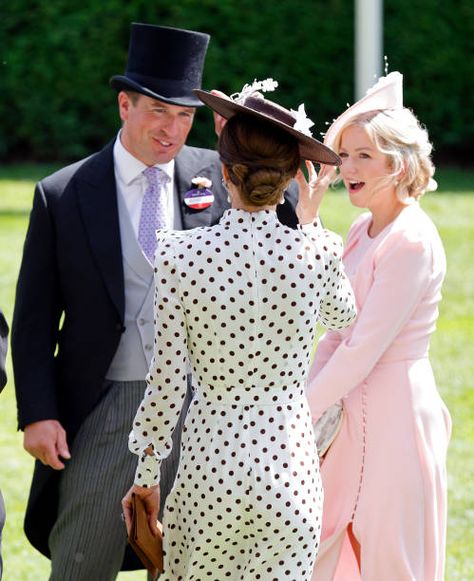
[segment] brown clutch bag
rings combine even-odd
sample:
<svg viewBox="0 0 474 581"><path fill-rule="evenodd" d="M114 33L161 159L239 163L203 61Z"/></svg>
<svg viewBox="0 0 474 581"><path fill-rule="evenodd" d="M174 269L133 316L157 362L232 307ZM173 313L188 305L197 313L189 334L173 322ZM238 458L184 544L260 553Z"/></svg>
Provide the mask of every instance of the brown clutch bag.
<svg viewBox="0 0 474 581"><path fill-rule="evenodd" d="M132 494L132 507L133 511L131 528L128 540L133 549L151 575L155 578L163 569L162 532L162 525L158 521L159 534L155 537L149 528L148 519L144 503L141 498L136 494Z"/></svg>

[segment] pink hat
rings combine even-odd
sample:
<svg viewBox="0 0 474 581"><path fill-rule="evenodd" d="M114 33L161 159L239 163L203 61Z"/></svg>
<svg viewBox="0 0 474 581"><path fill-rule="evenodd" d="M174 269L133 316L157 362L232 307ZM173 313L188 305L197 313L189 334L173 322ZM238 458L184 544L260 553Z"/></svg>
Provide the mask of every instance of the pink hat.
<svg viewBox="0 0 474 581"><path fill-rule="evenodd" d="M357 102L343 112L331 125L327 131L324 138L324 144L329 147L334 148L336 140L341 130L348 122L361 114L373 111L403 109L403 75L396 71L380 78L374 86L367 90L366 95Z"/></svg>

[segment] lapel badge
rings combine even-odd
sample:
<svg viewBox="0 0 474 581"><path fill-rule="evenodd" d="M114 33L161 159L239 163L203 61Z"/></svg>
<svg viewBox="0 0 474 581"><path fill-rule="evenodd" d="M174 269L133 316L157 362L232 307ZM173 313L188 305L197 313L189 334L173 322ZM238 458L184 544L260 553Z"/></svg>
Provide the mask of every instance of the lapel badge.
<svg viewBox="0 0 474 581"><path fill-rule="evenodd" d="M184 203L190 208L194 210L202 210L211 206L214 201L214 195L209 188L212 186L212 181L204 176L199 176L192 179L193 188L186 192L184 196Z"/></svg>

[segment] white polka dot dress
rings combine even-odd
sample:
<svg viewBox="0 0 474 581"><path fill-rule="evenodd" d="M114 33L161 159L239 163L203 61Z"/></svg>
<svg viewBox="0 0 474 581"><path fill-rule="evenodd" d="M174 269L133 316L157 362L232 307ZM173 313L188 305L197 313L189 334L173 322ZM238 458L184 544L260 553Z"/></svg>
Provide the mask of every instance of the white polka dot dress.
<svg viewBox="0 0 474 581"><path fill-rule="evenodd" d="M316 224L293 230L280 224L274 211L249 212L228 209L217 226L187 231L160 233L155 266L155 346L144 398L136 416L130 436L130 449L140 456L135 483L144 486L158 484L160 462L170 451L172 433L185 395L188 356L192 366L195 393L183 430L181 460L173 490L167 498L164 519L165 572L160 579L177 581L270 580L302 581L310 578L320 538L322 502L322 490L309 410L304 393L317 320L330 329L348 326L355 316L354 297L341 263L342 245L339 238ZM145 457L143 451L151 445L155 455Z"/></svg>

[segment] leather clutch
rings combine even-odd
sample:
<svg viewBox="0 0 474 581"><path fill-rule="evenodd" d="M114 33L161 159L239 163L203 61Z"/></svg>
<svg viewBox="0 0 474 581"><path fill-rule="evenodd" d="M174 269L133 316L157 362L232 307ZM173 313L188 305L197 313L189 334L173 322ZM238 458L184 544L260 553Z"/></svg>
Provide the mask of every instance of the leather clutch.
<svg viewBox="0 0 474 581"><path fill-rule="evenodd" d="M142 499L137 494L132 494L132 522L130 532L128 539L129 543L143 564L155 580L159 572L163 572L162 526L161 523L157 523L159 531L158 535L154 536L149 527L146 509Z"/></svg>

